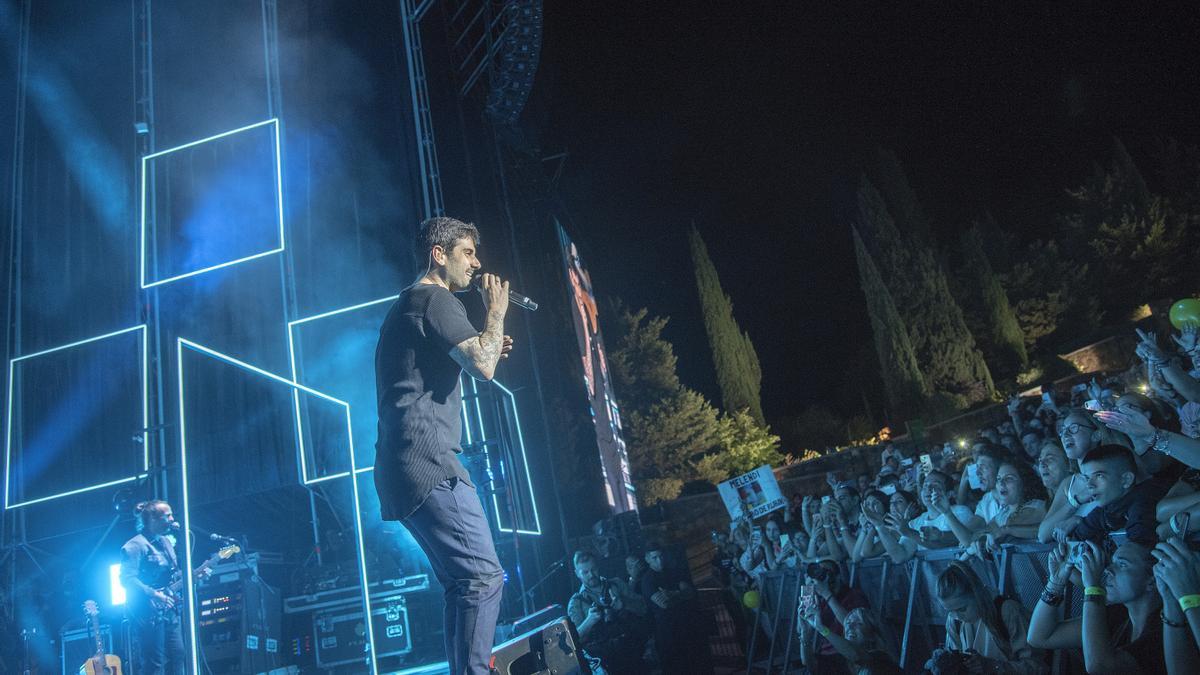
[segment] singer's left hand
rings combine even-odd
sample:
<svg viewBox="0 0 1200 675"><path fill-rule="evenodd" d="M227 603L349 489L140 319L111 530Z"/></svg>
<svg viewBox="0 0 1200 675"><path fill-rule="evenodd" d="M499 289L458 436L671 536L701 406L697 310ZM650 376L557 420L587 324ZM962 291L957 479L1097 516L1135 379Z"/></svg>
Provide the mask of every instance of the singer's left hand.
<svg viewBox="0 0 1200 675"><path fill-rule="evenodd" d="M502 359L507 358L513 347L513 340L511 336L505 335L503 338L502 347L500 357Z"/></svg>

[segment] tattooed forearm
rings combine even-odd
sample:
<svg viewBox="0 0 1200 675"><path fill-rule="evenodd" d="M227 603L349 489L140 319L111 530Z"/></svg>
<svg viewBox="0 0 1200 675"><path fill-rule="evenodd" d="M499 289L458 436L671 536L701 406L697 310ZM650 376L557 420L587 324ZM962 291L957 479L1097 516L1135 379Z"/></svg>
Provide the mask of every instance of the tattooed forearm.
<svg viewBox="0 0 1200 675"><path fill-rule="evenodd" d="M451 355L473 378L483 380L490 380L493 376L503 350L503 325L504 313L495 311L488 311L484 331L477 337L469 338L456 346Z"/></svg>

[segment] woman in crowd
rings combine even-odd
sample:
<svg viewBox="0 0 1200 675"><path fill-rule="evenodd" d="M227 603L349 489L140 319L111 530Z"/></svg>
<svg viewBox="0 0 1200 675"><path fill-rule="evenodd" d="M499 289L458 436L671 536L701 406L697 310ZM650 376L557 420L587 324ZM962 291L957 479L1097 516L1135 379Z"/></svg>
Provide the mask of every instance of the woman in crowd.
<svg viewBox="0 0 1200 675"><path fill-rule="evenodd" d="M797 544L793 535L789 534L787 544L783 540L783 528L779 521L772 517L767 520L763 527L767 546L771 551L768 568L773 570L783 567L795 567L797 563ZM807 541L804 542L806 549Z"/></svg>
<svg viewBox="0 0 1200 675"><path fill-rule="evenodd" d="M984 583L967 563L955 561L938 578L936 595L947 613L945 649L935 652L931 662L936 670L954 672L955 665L962 667L959 672L998 673L1041 673L1047 669L1026 640L1029 624L1021 605L1015 600L1001 597Z"/></svg>
<svg viewBox="0 0 1200 675"><path fill-rule="evenodd" d="M902 672L896 664L896 660L887 647L876 618L862 608L852 609L842 622L842 636L825 626L818 608L815 603L806 608L800 607L801 619L797 624L800 628L801 660L806 666L814 664L812 630L825 637L845 660L848 671L854 675L898 675Z"/></svg>
<svg viewBox="0 0 1200 675"><path fill-rule="evenodd" d="M1029 644L1042 649L1082 649L1085 669L1090 673L1165 673L1163 646L1162 598L1156 590L1149 550L1134 542L1126 542L1114 551L1107 566L1105 552L1093 542L1074 543L1081 546L1077 563L1066 564L1067 544L1060 544L1049 556L1047 585L1032 615L1028 633ZM1084 594L1082 616L1059 620L1059 608L1067 594L1068 584L1072 582L1073 570L1078 570ZM1117 604L1123 606L1124 611L1108 611Z"/></svg>
<svg viewBox="0 0 1200 675"><path fill-rule="evenodd" d="M1074 462L1068 458L1062 447L1056 441L1048 441L1042 447L1038 462L1038 470L1044 486L1053 497L1046 516L1038 528L1037 538L1040 542L1065 541L1067 536L1082 519L1096 506L1086 480L1078 471Z"/></svg>
<svg viewBox="0 0 1200 675"><path fill-rule="evenodd" d="M945 511L950 511L962 522L970 521L973 515L969 508L961 505L950 505L948 500L949 486L953 484L951 478L946 474L937 470L925 475L919 494L926 511L907 522L895 521L896 530L903 536L899 543L907 549L909 555L901 560L892 559L898 563L912 557L918 547L922 549L936 549L957 546L957 539L949 525ZM935 509L935 502L943 506Z"/></svg>
<svg viewBox="0 0 1200 675"><path fill-rule="evenodd" d="M1034 539L1037 535L1039 525L1046 515L1044 496L1041 485L1028 464L1016 457L1008 457L1002 461L997 472L995 492L1000 508L973 533L973 538L968 547L969 553L982 557L987 553L997 551L1000 544L1016 539ZM953 527L953 515L950 519Z"/></svg>
<svg viewBox="0 0 1200 675"><path fill-rule="evenodd" d="M744 549L739 561L739 566L744 573L750 577L752 585L756 584L759 574L767 571L775 565L774 552L765 537L762 526L753 526L747 522L740 524L735 532L734 542ZM746 541L744 547L742 541ZM745 529L742 533L743 525Z"/></svg>
<svg viewBox="0 0 1200 675"><path fill-rule="evenodd" d="M885 551L880 528L886 528L884 521L885 511L889 502L888 496L879 490L869 490L865 495L861 504L860 526L856 543L850 559L855 562L882 555Z"/></svg>

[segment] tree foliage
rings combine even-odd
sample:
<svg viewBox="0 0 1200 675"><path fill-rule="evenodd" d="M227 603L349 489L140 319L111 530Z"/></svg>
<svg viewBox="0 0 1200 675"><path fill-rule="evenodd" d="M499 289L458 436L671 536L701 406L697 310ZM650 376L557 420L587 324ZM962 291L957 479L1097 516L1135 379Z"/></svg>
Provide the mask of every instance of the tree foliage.
<svg viewBox="0 0 1200 675"><path fill-rule="evenodd" d="M909 182L903 166L893 151L885 149L880 149L870 172L870 180L878 189L899 230L905 235L924 245L931 245L933 238L931 224Z"/></svg>
<svg viewBox="0 0 1200 675"><path fill-rule="evenodd" d="M609 353L609 366L624 410L645 412L653 404L673 395L681 386L677 373L677 360L672 344L661 336L669 321L667 317L647 317L648 311L645 307L632 312L617 301L610 306L614 324L605 329L607 334L616 336L614 347Z"/></svg>
<svg viewBox="0 0 1200 675"><path fill-rule="evenodd" d="M989 397L994 390L991 374L967 327L960 307L952 296L946 275L930 247L903 235L897 228L883 198L864 176L859 185L855 225L866 251L877 266L883 284L888 290L899 316L903 317L918 364L931 390L944 392L973 401Z"/></svg>
<svg viewBox="0 0 1200 675"><path fill-rule="evenodd" d="M863 241L855 228L853 235L861 285L866 301L882 378L888 401L893 413L897 415L914 415L921 409L930 393L930 389L920 368L905 322Z"/></svg>
<svg viewBox="0 0 1200 675"><path fill-rule="evenodd" d="M1191 256L1182 254L1195 244L1196 236L1188 226L1196 219L1176 208L1166 197L1151 192L1141 172L1122 143L1116 139L1111 162L1106 169L1097 168L1087 182L1068 192L1073 202L1071 211L1064 215L1064 232L1075 242L1085 242L1094 261L1092 281L1103 306L1122 317L1139 304L1191 290L1197 278Z"/></svg>
<svg viewBox="0 0 1200 675"><path fill-rule="evenodd" d="M721 391L722 402L726 410L747 409L753 418L761 425L765 424L761 402L761 369L757 354L748 335L740 329L734 317L731 299L724 292L706 246L698 231L693 227L689 233L689 242L702 312L714 363L716 378Z"/></svg>
<svg viewBox="0 0 1200 675"><path fill-rule="evenodd" d="M968 286L966 294L970 301L968 306L974 309L980 325L971 331L981 338L981 346L989 364L1012 375L1028 366L1028 356L1021 327L1003 286L993 270L984 249L983 239L978 226L973 226L961 238L961 269Z"/></svg>
<svg viewBox="0 0 1200 675"><path fill-rule="evenodd" d="M776 465L783 459L779 452L780 438L769 431L767 427L758 423L745 409L723 414L719 425L717 451L702 457L697 464L697 470L702 478L714 484L764 465Z"/></svg>
<svg viewBox="0 0 1200 675"><path fill-rule="evenodd" d="M676 359L673 347L661 334L669 319L662 317L649 317L645 308L633 311L615 303L614 317L606 326L615 347L608 353L618 401L624 413L627 447L640 503L645 505L677 497L686 484L699 480L718 482L765 463L775 464L782 459L778 452L779 440L744 410L723 414L700 393L681 384L676 371Z"/></svg>

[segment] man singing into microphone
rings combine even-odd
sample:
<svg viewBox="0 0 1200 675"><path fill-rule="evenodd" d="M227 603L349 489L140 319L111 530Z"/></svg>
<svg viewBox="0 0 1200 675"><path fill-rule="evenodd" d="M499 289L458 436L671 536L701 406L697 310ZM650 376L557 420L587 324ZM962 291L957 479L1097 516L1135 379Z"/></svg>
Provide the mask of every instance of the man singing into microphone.
<svg viewBox="0 0 1200 675"><path fill-rule="evenodd" d="M483 274L481 288L487 311L482 333L473 327L455 293L467 289L481 265L476 256L480 236L474 226L449 217L435 217L422 223L416 244L427 259L426 273L414 284L401 292L382 325L375 360L379 416L375 480L383 519L402 521L426 554L435 573L445 589L445 641L450 674L487 675L495 625L500 607L503 577L479 497L459 459L461 430L460 375L464 369L477 380L491 380L498 363L512 349L512 340L502 332L509 301L509 284L491 274Z"/></svg>
<svg viewBox="0 0 1200 675"><path fill-rule="evenodd" d="M137 505L135 512L138 533L123 545L120 579L128 594L126 609L133 628L136 672L151 675L182 675L186 666L179 608L174 598L164 592L180 570L173 536L176 526L170 504L161 500L151 500Z"/></svg>

